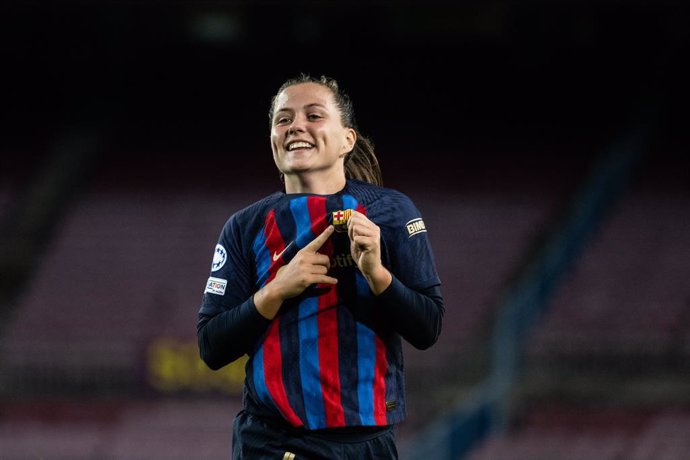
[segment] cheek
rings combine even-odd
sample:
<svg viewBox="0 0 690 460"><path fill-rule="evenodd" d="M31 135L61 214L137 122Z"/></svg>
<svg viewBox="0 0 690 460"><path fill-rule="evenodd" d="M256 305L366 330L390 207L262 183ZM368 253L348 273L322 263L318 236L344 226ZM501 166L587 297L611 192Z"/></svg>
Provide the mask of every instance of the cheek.
<svg viewBox="0 0 690 460"><path fill-rule="evenodd" d="M350 140L348 137L347 132L343 131L339 131L336 135L339 142L338 141L339 148L340 146L341 153L345 153L349 152L352 148Z"/></svg>
<svg viewBox="0 0 690 460"><path fill-rule="evenodd" d="M278 145L272 138L271 140L271 144L272 156L275 163L279 168L281 166L282 160L279 148L278 149Z"/></svg>
<svg viewBox="0 0 690 460"><path fill-rule="evenodd" d="M280 145L281 147L281 143L278 135L271 134L270 139L270 143L272 151L274 156L277 156L278 154L281 150Z"/></svg>

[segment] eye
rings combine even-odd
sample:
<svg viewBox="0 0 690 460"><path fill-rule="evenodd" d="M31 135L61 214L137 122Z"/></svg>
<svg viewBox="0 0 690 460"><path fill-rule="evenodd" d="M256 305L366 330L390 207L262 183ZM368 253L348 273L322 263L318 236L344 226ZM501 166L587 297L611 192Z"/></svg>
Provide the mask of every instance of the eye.
<svg viewBox="0 0 690 460"><path fill-rule="evenodd" d="M276 125L280 125L288 123L292 120L291 119L289 116L282 115L284 116L280 116L275 119L275 123Z"/></svg>
<svg viewBox="0 0 690 460"><path fill-rule="evenodd" d="M312 120L317 120L323 118L320 114L316 113L311 113L307 115L307 117L308 119L314 121Z"/></svg>

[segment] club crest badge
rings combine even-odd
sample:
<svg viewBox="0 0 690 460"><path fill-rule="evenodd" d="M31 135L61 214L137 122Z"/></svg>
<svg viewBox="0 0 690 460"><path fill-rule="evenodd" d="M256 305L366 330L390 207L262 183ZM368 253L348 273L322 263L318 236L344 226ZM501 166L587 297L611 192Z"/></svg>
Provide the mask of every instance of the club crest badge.
<svg viewBox="0 0 690 460"><path fill-rule="evenodd" d="M334 226L336 231L341 232L347 232L347 223L351 215L352 211L350 208L345 210L340 210L332 212L332 223Z"/></svg>

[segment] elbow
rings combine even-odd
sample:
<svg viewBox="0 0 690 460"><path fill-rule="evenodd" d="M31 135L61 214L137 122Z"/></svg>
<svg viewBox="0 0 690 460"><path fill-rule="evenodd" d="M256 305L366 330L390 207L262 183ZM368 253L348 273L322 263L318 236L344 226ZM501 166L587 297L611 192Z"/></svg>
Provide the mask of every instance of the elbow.
<svg viewBox="0 0 690 460"><path fill-rule="evenodd" d="M412 346L419 350L426 350L432 347L437 341L441 331L429 331L420 335L410 342Z"/></svg>
<svg viewBox="0 0 690 460"><path fill-rule="evenodd" d="M441 332L441 316L439 315L429 326L418 330L416 336L410 340L408 340L412 346L419 350L426 350L432 347L437 342Z"/></svg>
<svg viewBox="0 0 690 460"><path fill-rule="evenodd" d="M442 326L442 322L445 310L443 299L438 291L438 287L431 287L424 297L424 308L418 308L419 314L415 319L408 323L409 338L406 338L410 344L417 349L421 350L425 350L430 348L437 342L441 332Z"/></svg>
<svg viewBox="0 0 690 460"><path fill-rule="evenodd" d="M209 368L214 371L218 370L230 362L224 355L215 351L216 349L209 344L206 335L202 329L198 334L198 341L199 355L201 359L206 365Z"/></svg>
<svg viewBox="0 0 690 460"><path fill-rule="evenodd" d="M214 371L221 369L226 363L223 362L211 353L200 348L200 356L201 360L205 363L207 367Z"/></svg>

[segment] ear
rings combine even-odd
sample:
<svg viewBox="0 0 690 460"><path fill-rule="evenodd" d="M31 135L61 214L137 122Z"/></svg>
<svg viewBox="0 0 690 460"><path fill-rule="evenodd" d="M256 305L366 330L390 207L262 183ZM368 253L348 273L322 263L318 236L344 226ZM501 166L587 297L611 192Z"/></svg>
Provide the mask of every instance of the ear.
<svg viewBox="0 0 690 460"><path fill-rule="evenodd" d="M357 134L355 130L351 128L346 128L345 138L343 146L343 153L346 154L352 151L356 142Z"/></svg>

